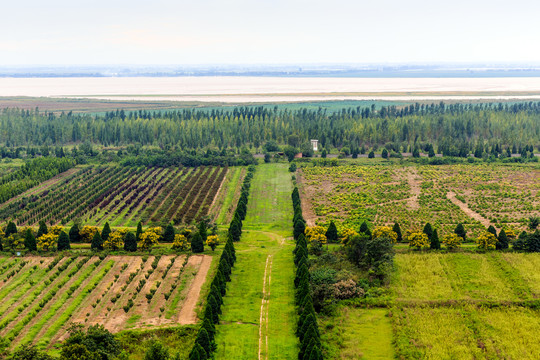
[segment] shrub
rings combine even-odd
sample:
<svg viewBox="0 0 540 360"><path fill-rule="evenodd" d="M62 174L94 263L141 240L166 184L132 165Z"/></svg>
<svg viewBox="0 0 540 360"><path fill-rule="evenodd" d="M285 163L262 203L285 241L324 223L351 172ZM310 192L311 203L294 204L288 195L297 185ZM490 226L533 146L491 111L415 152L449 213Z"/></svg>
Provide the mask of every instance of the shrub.
<svg viewBox="0 0 540 360"><path fill-rule="evenodd" d="M459 247L463 241L463 237L460 236L456 234L448 234L443 237L443 241L442 241L445 245L447 249L451 250L455 249Z"/></svg>
<svg viewBox="0 0 540 360"><path fill-rule="evenodd" d="M412 233L408 236L409 242L409 246L412 247L419 249L430 246L430 242L428 236L425 232L419 233L421 232L414 232L416 233Z"/></svg>

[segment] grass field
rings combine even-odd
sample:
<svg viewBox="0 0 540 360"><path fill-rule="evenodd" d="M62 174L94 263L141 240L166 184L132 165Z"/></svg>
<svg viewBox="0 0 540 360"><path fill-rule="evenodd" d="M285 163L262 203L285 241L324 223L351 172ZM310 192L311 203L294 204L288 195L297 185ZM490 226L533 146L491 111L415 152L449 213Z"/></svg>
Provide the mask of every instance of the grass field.
<svg viewBox="0 0 540 360"><path fill-rule="evenodd" d="M540 355L540 346L537 340L537 335L540 330L540 314L534 310L516 307L509 307L490 309L467 306L460 308L408 308L392 309L391 319L394 326L396 354L402 358L413 359L538 359Z"/></svg>
<svg viewBox="0 0 540 360"><path fill-rule="evenodd" d="M362 304L339 306L331 316L320 315L322 337L327 359L386 359L390 358L411 359L539 359L540 347L536 339L540 326L540 314L538 310L540 254L506 253L494 252L482 254L468 253L410 253L397 253L395 260L395 271L388 287L388 301L379 303L380 308L367 308Z"/></svg>
<svg viewBox="0 0 540 360"><path fill-rule="evenodd" d="M247 216L244 222L244 231L240 242L236 243L237 259L227 294L224 299L223 314L217 329L216 341L217 345L216 359L297 359L297 343L295 332L296 314L294 304L294 265L291 252L294 247L290 238L292 234L290 207L291 180L285 164L267 164L257 168L251 187Z"/></svg>
<svg viewBox="0 0 540 360"><path fill-rule="evenodd" d="M395 261L397 270L390 286L396 298L404 301L429 300L482 300L505 301L531 300L538 297L537 288L539 284L537 271L540 267L540 256L533 254L503 254L494 252L485 254L458 253L438 254L431 253L417 254L397 254ZM523 262L528 266L520 266Z"/></svg>
<svg viewBox="0 0 540 360"><path fill-rule="evenodd" d="M392 344L392 326L386 309L363 309L343 306L339 308L334 316L322 317L320 325L321 333L321 340L324 345L324 349L328 359L338 359L347 360L360 359L379 360L390 359L394 357L394 352Z"/></svg>

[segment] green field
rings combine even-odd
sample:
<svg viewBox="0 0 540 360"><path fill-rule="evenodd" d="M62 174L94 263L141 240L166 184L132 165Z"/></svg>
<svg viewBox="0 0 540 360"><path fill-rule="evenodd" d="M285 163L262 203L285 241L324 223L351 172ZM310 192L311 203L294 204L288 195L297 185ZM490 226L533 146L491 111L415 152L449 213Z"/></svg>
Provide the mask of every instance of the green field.
<svg viewBox="0 0 540 360"><path fill-rule="evenodd" d="M223 312L220 323L217 327L216 341L217 345L216 359L256 359L259 355L264 359L296 359L297 341L295 333L296 314L294 304L294 265L291 252L293 248L292 240L288 238L292 232L290 209L290 195L292 186L286 164L272 164L258 167L252 182L247 216L244 222L244 231L240 242L235 244L237 259L227 294L224 298Z"/></svg>

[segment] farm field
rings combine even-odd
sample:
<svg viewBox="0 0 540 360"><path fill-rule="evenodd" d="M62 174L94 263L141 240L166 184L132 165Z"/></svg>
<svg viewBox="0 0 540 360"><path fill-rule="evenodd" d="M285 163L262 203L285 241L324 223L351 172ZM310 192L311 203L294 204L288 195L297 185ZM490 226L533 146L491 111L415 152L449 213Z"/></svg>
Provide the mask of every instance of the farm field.
<svg viewBox="0 0 540 360"><path fill-rule="evenodd" d="M435 166L401 163L390 161L369 161L360 159L353 164L331 167L307 166L302 168L298 175L305 216L309 226L318 223L326 224L332 219L343 226L357 229L361 222L365 220L377 226L399 224L403 230L419 230L428 222L444 234L451 232L458 223L463 223L470 235L474 237L491 224L496 228L510 228L517 232L525 229L529 217L540 215L540 167L536 164L464 164Z"/></svg>
<svg viewBox="0 0 540 360"><path fill-rule="evenodd" d="M42 220L50 224L68 224L76 219L91 225L101 225L108 221L111 226L121 226L134 227L140 220L144 224L165 224L171 222L178 224L190 224L199 220L208 214L220 187L228 171L227 167L169 168L146 168L103 166L90 166L73 169L54 178L46 184L40 184L21 195L0 205L0 220L4 222L11 218L19 225L35 225Z"/></svg>
<svg viewBox="0 0 540 360"><path fill-rule="evenodd" d="M482 254L460 253L435 254L431 253L408 253L395 255L396 270L391 279L385 299L376 309L359 305L340 305L332 316L319 315L322 338L328 359L387 359L392 357L411 359L489 359L493 358L516 359L537 359L540 355L540 347L535 339L540 329L540 314L537 308L540 280L537 275L540 262L540 254L506 253L492 253Z"/></svg>
<svg viewBox="0 0 540 360"><path fill-rule="evenodd" d="M0 281L2 285L0 292L0 336L8 340L12 348L21 343L33 342L42 348L50 348L67 337L67 327L72 323L80 323L86 325L101 324L114 333L124 330L193 324L197 322L196 310L199 296L212 262L212 257L205 255L167 255L163 256L52 257L0 258Z"/></svg>
<svg viewBox="0 0 540 360"><path fill-rule="evenodd" d="M292 258L293 247L290 205L291 180L285 164L271 164L258 167L252 182L247 214L241 241L235 244L237 259L225 299L220 324L216 326L216 359L297 359L297 340L295 334L296 313L294 303L294 264Z"/></svg>

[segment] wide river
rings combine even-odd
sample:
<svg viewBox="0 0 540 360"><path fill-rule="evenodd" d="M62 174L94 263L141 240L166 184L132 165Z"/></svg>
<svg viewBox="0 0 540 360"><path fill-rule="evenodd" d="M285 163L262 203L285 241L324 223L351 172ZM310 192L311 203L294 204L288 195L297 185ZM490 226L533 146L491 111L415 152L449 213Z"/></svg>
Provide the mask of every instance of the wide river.
<svg viewBox="0 0 540 360"><path fill-rule="evenodd" d="M540 78L534 77L504 78L321 78L252 77L104 77L102 78L0 78L0 96L14 96L76 98L88 98L118 100L205 101L236 102L302 101L321 100L393 100L482 99L540 99Z"/></svg>

